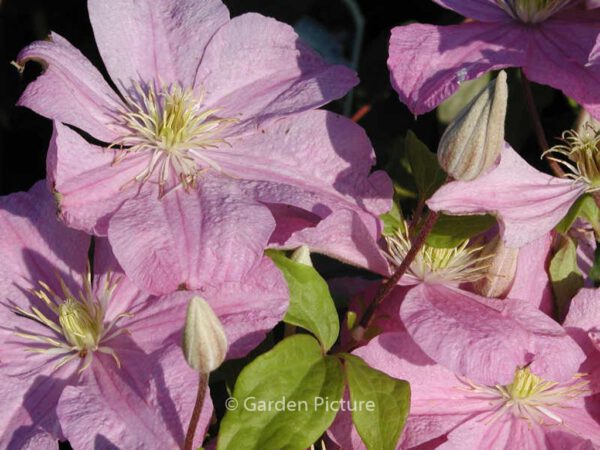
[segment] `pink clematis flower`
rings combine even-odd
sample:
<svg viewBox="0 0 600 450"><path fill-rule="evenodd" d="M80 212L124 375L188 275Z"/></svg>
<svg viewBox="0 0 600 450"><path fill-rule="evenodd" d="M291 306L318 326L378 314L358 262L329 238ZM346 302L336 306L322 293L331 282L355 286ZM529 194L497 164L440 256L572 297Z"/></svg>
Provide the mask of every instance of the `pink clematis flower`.
<svg viewBox="0 0 600 450"><path fill-rule="evenodd" d="M484 384L508 384L513 376L515 367L528 365L534 374L555 381L564 381L580 366L585 356L575 341L565 332L563 328L544 312L551 310L551 292L545 268L551 240L549 234L523 248L518 257L516 273L512 284L503 298L487 298L476 294L472 284L485 276L489 265L488 256L482 256L480 245L468 241L453 249L436 248L425 245L418 254L401 283L380 306L373 324L383 331L406 330L428 356L461 375ZM400 232L395 238L388 238L390 245L390 259L395 267L402 261L407 250L402 244L404 238ZM563 355L562 365L552 364L557 353ZM401 320L401 326L386 317L395 315ZM373 332L367 329L367 337Z"/></svg>
<svg viewBox="0 0 600 450"><path fill-rule="evenodd" d="M110 222L116 211L130 206L142 187L151 187L156 197L194 195L209 175L217 175L241 187L254 201L270 205L279 225L271 244L289 249L306 243L316 250L385 273L386 264L373 248L381 227L378 216L390 208L392 191L390 179L382 172L370 175L375 153L361 128L347 119L315 108L343 95L358 82L355 74L345 67L328 65L314 52L301 43L291 27L257 14L247 14L231 19L221 0L148 2L88 0L90 19L102 59L119 92L115 92L83 55L63 38L53 32L47 41L34 42L18 55L19 65L33 59L44 64L45 72L26 89L18 103L56 121L47 162L48 179L57 199L61 218L71 227L106 236ZM64 124L79 128L105 145L93 145Z"/></svg>
<svg viewBox="0 0 600 450"><path fill-rule="evenodd" d="M406 333L385 333L354 352L373 367L393 377L409 381L411 385L411 407L406 426L397 449L419 448L452 450L517 449L540 449L544 448L592 450L600 444L600 397L590 391L588 381L577 372L571 372L569 379L562 382L549 381L533 374L529 367L513 366L513 378L506 383L488 384L475 382L453 371L427 356ZM343 449L354 450L366 448L352 425L349 413L341 413L328 433ZM553 365L560 366L563 362L562 353L560 358L554 358Z"/></svg>
<svg viewBox="0 0 600 450"><path fill-rule="evenodd" d="M2 398L0 444L2 448L50 448L59 439L68 439L75 448L181 448L193 407L198 374L186 365L180 345L187 303L192 295L200 295L210 303L224 325L230 345L228 358L240 357L256 346L286 312L288 294L285 281L271 261L261 255L243 275L223 281L217 277L197 291L181 290L164 296L154 296L139 290L121 270L105 238L95 240L92 274L87 262L90 237L68 228L56 220L53 201L43 181L26 193L17 193L0 199L0 222L3 233L0 239L0 253L5 261L0 268L0 284L3 294L0 310L0 392ZM212 413L212 404L208 397L203 409L196 445L200 445ZM235 262L235 250L231 249L230 257Z"/></svg>
<svg viewBox="0 0 600 450"><path fill-rule="evenodd" d="M556 178L538 171L532 167L524 160L507 144L503 150L498 165L486 174L470 182L456 181L444 185L426 202L432 210L462 215L492 213L498 218L503 238L508 247L520 247L538 239L554 228L567 213L575 201L587 191L597 190L596 184L584 179L571 180Z"/></svg>
<svg viewBox="0 0 600 450"><path fill-rule="evenodd" d="M600 10L587 10L582 0L433 0L439 4L473 20L458 25L442 26L415 24L397 27L392 30L388 63L394 88L412 112L418 115L431 110L457 90L462 81L474 79L487 72L509 67L520 67L529 79L559 89L585 106L594 117L600 117L600 69L588 63L599 33Z"/></svg>

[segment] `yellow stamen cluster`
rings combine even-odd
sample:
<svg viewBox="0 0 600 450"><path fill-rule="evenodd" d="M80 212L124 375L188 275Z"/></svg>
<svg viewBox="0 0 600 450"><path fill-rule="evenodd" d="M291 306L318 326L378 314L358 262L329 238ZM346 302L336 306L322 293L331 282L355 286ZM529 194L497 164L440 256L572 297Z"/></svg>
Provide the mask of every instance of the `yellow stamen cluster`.
<svg viewBox="0 0 600 450"><path fill-rule="evenodd" d="M580 132L572 130L565 131L562 136L563 144L554 147L545 152L544 155L559 155L567 159L559 158L555 156L549 156L548 159L555 161L567 169L568 173L564 176L570 178L576 181L584 181L588 186L587 192L592 192L600 190L600 130L596 129L588 122Z"/></svg>
<svg viewBox="0 0 600 450"><path fill-rule="evenodd" d="M18 330L15 334L20 337L34 342L35 346L28 349L33 352L55 355L63 355L56 365L56 369L78 357L82 359L81 372L88 368L93 359L93 353L97 351L111 355L119 368L121 363L115 351L104 344L112 339L128 331L124 328L116 328L121 318L132 316L127 313L119 314L110 322L105 322L105 314L110 300L119 280L115 280L110 274L107 278L105 285L98 296L93 293L90 270L84 278L83 289L78 295L74 295L61 277L57 277L62 291L59 295L51 289L46 283L39 281L40 289L31 291L42 303L41 308L33 305L28 310L20 307L14 308L14 312L18 315L36 322L51 330L54 336L39 335ZM41 309L49 309L45 314Z"/></svg>
<svg viewBox="0 0 600 450"><path fill-rule="evenodd" d="M482 255L482 246L472 245L468 239L458 246L453 248L437 248L424 244L409 267L407 274L417 280L433 282L473 282L479 280L485 275L489 265L489 261L494 255ZM404 221L402 225L395 231L394 235L385 237L388 247L387 258L396 268L400 265L408 253L411 247L408 224Z"/></svg>
<svg viewBox="0 0 600 450"><path fill-rule="evenodd" d="M582 375L578 374L569 381L562 383L547 381L532 373L528 367L517 369L512 383L508 385L485 386L477 385L469 381L463 381L472 397L489 399L491 404L495 406L485 423L491 423L506 413L510 413L521 419L544 426L562 424L560 413L561 408L570 408L566 403L573 399L589 394L588 381L582 379Z"/></svg>
<svg viewBox="0 0 600 450"><path fill-rule="evenodd" d="M167 189L180 186L187 190L194 187L199 176L211 168L221 173L220 165L208 156L206 150L213 149L226 142L221 136L222 130L236 120L217 117L218 110L202 108L202 98L197 98L191 89L184 89L176 84L159 88L154 85L143 86L136 82L132 92L125 99L125 105L117 115L117 124L127 132L111 144L111 148L119 149L120 153L115 159L115 164L128 155L142 152L151 154L147 167L135 177L134 182L144 183L148 181L158 182L160 197L164 195Z"/></svg>
<svg viewBox="0 0 600 450"><path fill-rule="evenodd" d="M503 9L510 15L515 18L526 23L538 23L544 21L571 3L572 3L572 0L496 0L499 6Z"/></svg>

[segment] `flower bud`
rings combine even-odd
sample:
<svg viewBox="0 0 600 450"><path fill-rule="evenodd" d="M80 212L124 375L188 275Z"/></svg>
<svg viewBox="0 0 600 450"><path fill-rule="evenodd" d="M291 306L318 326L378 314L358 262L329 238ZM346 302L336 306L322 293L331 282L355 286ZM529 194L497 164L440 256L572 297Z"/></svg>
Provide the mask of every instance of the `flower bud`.
<svg viewBox="0 0 600 450"><path fill-rule="evenodd" d="M501 238L496 237L485 246L482 250L481 257L486 259L488 266L484 276L474 284L474 288L475 292L483 296L493 298L499 298L505 296L509 291L512 286L516 272L519 252L519 248L507 248Z"/></svg>
<svg viewBox="0 0 600 450"><path fill-rule="evenodd" d="M200 297L196 296L190 300L188 305L183 336L183 353L188 364L194 369L203 374L208 374L220 366L224 360L227 352L228 347L227 338L219 318L215 314L207 302Z"/></svg>
<svg viewBox="0 0 600 450"><path fill-rule="evenodd" d="M488 84L457 116L453 122L449 125L441 139L438 151L438 159L441 166L452 178L464 181L471 181L487 171L497 159L504 145L504 132L508 93L505 71L501 71L496 79Z"/></svg>
<svg viewBox="0 0 600 450"><path fill-rule="evenodd" d="M301 264L313 267L312 261L310 255L310 250L308 246L302 245L295 250L291 256L292 260Z"/></svg>

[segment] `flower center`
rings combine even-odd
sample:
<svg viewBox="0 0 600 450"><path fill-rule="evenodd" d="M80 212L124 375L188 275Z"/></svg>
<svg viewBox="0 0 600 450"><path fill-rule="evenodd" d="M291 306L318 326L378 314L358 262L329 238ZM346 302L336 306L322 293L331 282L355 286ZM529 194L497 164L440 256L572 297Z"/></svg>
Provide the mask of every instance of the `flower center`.
<svg viewBox="0 0 600 450"><path fill-rule="evenodd" d="M563 133L562 138L563 144L554 147L546 151L543 155L562 155L565 159L554 156L549 156L548 159L555 161L567 169L565 177L584 182L588 185L587 192L592 192L600 190L600 129L596 129L591 123L587 123L580 132L569 130Z"/></svg>
<svg viewBox="0 0 600 450"><path fill-rule="evenodd" d="M91 364L94 352L98 351L111 355L115 360L116 364L120 367L120 361L114 350L104 344L119 335L128 332L125 328L115 328L120 319L132 316L127 313L120 314L108 323L105 319L108 304L118 283L110 274L103 289L98 296L92 292L91 276L89 269L84 279L83 290L77 296L73 294L63 280L59 277L62 292L58 295L43 281L38 282L40 289L31 291L43 304L42 308L32 305L28 310L17 307L13 311L18 315L36 322L51 331L52 336L19 331L14 334L20 337L34 342L35 346L29 348L30 351L55 355L63 355L56 365L56 369L78 357L82 359L83 363L80 372L86 369ZM49 312L42 312L44 305Z"/></svg>
<svg viewBox="0 0 600 450"><path fill-rule="evenodd" d="M468 391L472 393L474 397L489 398L494 408L485 423L491 423L504 414L508 412L519 418L547 426L559 424L563 422L560 416L560 409L569 407L564 404L573 399L589 394L588 381L581 378L581 374L576 375L569 381L562 383L547 381L531 373L529 367L517 369L512 383L508 385L482 386L466 381Z"/></svg>
<svg viewBox="0 0 600 450"><path fill-rule="evenodd" d="M544 21L560 10L572 2L572 0L496 0L498 5L514 18L526 23L538 23Z"/></svg>
<svg viewBox="0 0 600 450"><path fill-rule="evenodd" d="M417 280L433 282L474 282L484 277L489 266L488 260L492 258L493 254L482 256L482 246L475 246L467 239L461 244L453 248L437 248L424 244L409 267L407 274ZM395 231L394 235L385 237L388 247L387 258L396 268L400 265L408 253L411 247L408 223L404 220L402 225Z"/></svg>
<svg viewBox="0 0 600 450"><path fill-rule="evenodd" d="M175 84L158 88L153 85L143 86L136 82L133 92L125 98L124 107L118 113L117 123L127 132L111 144L110 148L118 148L122 153L115 158L115 164L130 154L145 152L150 156L147 167L137 175L133 181L143 183L151 180L159 184L159 193L161 197L171 188L181 186L186 190L194 187L199 175L211 168L221 172L219 165L207 155L207 151L227 142L221 136L222 130L236 120L217 117L218 109L205 109L202 105L202 98L197 98L191 89L185 89Z"/></svg>

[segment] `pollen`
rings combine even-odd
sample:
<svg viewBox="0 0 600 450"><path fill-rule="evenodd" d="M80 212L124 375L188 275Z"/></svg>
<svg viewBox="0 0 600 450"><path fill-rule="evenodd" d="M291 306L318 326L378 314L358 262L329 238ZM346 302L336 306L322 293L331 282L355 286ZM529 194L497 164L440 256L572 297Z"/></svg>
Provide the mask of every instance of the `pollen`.
<svg viewBox="0 0 600 450"><path fill-rule="evenodd" d="M135 176L134 182L142 183L153 182L158 184L160 198L171 188L180 187L187 190L195 187L198 178L203 173L211 169L222 172L218 163L211 158L209 150L214 149L227 142L222 136L223 130L237 120L218 117L218 109L206 108L202 106L203 101L202 96L197 97L191 89L184 89L176 84L168 86L157 87L153 84L146 86L136 83L133 90L125 99L124 105L117 114L116 124L126 132L111 144L110 148L117 150L114 165L129 155L143 153L148 155L147 167Z"/></svg>
<svg viewBox="0 0 600 450"><path fill-rule="evenodd" d="M409 267L407 274L414 279L432 282L474 282L482 278L486 275L490 260L494 255L482 255L483 246L473 245L468 239L457 246L452 248L437 248L424 244ZM385 237L388 247L386 257L396 268L401 264L411 248L411 243L408 224L404 221L402 225L395 231L394 235Z"/></svg>
<svg viewBox="0 0 600 450"><path fill-rule="evenodd" d="M556 146L546 151L543 156L551 155L547 159L555 161L563 166L567 171L565 177L570 178L576 181L582 181L588 185L587 192L594 192L600 190L600 130L595 128L591 123L587 123L581 131L569 130L564 132L562 136L562 144Z"/></svg>
<svg viewBox="0 0 600 450"><path fill-rule="evenodd" d="M78 358L82 359L80 373L88 368L92 362L94 353L98 351L112 356L119 368L121 364L116 352L110 346L110 340L124 333L128 333L127 329L119 326L119 322L125 317L132 317L127 313L120 314L110 321L106 321L107 306L119 281L109 274L103 287L95 293L92 289L91 276L88 268L81 291L75 296L59 275L58 280L62 292L56 293L43 281L38 282L39 288L31 292L42 303L38 305L33 305L28 309L17 307L12 309L19 316L34 321L48 329L49 334L37 334L16 330L15 335L35 344L27 349L32 352L61 356L56 366L56 369Z"/></svg>
<svg viewBox="0 0 600 450"><path fill-rule="evenodd" d="M526 23L538 23L546 20L553 15L573 2L572 0L496 0L497 4L509 14L516 19Z"/></svg>

